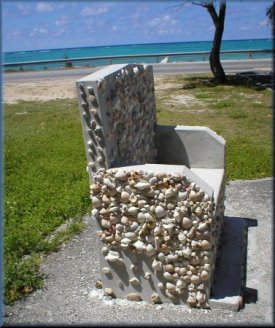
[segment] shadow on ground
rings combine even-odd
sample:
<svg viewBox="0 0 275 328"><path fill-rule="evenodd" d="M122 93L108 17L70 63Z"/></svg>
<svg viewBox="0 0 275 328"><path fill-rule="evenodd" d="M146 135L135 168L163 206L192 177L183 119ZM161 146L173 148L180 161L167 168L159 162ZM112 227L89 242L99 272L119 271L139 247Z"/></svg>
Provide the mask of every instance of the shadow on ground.
<svg viewBox="0 0 275 328"><path fill-rule="evenodd" d="M235 302L236 297L240 296L242 300L242 304L240 304L240 308L244 308L245 304L256 303L258 296L257 290L246 287L247 250L247 243L248 229L251 227L256 227L258 224L257 220L253 219L236 217L224 217L224 228L221 237L221 241L217 259L212 288L211 291L211 299L224 301L226 299L230 302Z"/></svg>
<svg viewBox="0 0 275 328"><path fill-rule="evenodd" d="M273 84L272 73L270 72L246 71L248 72L244 72L233 74L227 74L227 81L222 85L237 86L235 87L244 86L259 91L263 90L267 88L271 88L274 89ZM211 87L215 87L219 85L215 80L206 76L198 76L194 77L190 77L186 77L186 82L182 88L183 89L193 89L198 87L202 87L206 86Z"/></svg>

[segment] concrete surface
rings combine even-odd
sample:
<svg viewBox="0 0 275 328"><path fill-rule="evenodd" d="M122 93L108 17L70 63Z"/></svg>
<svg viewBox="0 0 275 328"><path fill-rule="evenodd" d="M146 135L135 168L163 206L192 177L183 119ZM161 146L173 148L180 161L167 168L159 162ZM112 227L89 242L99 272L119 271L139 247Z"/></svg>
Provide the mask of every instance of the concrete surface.
<svg viewBox="0 0 275 328"><path fill-rule="evenodd" d="M153 305L143 302L133 302L118 299L114 300L102 295L102 290L95 288L95 282L100 278L99 265L99 260L95 251L96 249L97 238L93 230L93 223L87 217L87 227L80 235L76 236L58 252L52 254L45 259L41 269L46 277L44 290L38 290L24 300L18 301L12 306L6 306L4 320L5 326L34 325L84 325L88 326L109 325L121 326L142 325L191 325L246 325L253 326L257 325L274 326L273 315L273 259L272 255L273 231L273 215L272 210L273 182L272 178L258 180L244 181L240 180L232 182L226 187L225 215L228 222L246 222L248 229L247 234L246 279L244 294L245 307L238 312L216 308L211 310L190 309L186 306L166 304ZM224 259L224 263L228 265L234 249L232 249L232 253L227 255L229 260ZM224 291L222 297L230 295L230 288ZM230 280L230 274L225 278ZM235 286L232 282L231 287Z"/></svg>

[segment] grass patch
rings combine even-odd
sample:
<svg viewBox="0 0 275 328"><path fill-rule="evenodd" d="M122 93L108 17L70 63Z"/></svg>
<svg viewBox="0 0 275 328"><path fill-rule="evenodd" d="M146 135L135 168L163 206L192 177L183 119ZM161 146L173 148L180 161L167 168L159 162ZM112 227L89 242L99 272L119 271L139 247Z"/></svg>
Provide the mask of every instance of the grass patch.
<svg viewBox="0 0 275 328"><path fill-rule="evenodd" d="M7 304L41 286L42 278L39 273L39 267L40 259L43 254L57 250L60 245L68 240L70 236L80 231L83 226L80 216L84 215L89 209L90 203L88 185L88 176L85 170L86 163L80 119L76 101L67 100L65 101L51 101L43 103L35 102L22 102L11 105L5 105L4 117L5 121L5 162L4 231L5 298ZM47 239L59 226L67 222L71 217L73 220L66 230L59 233L52 239Z"/></svg>
<svg viewBox="0 0 275 328"><path fill-rule="evenodd" d="M166 125L195 125L206 126L212 129L223 137L227 143L227 152L226 167L228 180L243 179L254 179L272 176L272 95L271 91L258 86L254 84L239 80L234 76L229 76L227 84L221 85L217 85L212 82L209 75L202 74L201 76L189 76L179 75L171 77L167 76L161 77L161 81L156 80L157 110L158 123ZM182 103L174 101L175 97L183 99ZM162 87L158 89L158 83L162 82ZM164 87L167 82L168 88ZM186 100L191 99L191 101L183 101ZM175 85L174 89L172 83Z"/></svg>

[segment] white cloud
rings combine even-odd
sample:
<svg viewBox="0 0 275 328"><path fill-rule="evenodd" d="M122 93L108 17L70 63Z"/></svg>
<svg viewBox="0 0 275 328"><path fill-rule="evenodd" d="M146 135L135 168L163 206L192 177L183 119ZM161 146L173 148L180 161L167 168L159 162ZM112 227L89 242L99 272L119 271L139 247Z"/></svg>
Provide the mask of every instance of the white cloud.
<svg viewBox="0 0 275 328"><path fill-rule="evenodd" d="M48 2L38 2L36 6L36 11L39 12L50 12L54 10L53 5Z"/></svg>
<svg viewBox="0 0 275 328"><path fill-rule="evenodd" d="M56 35L54 36L58 36L57 37L62 35L68 32L68 28L67 27L63 27L65 28L62 28L54 34Z"/></svg>
<svg viewBox="0 0 275 328"><path fill-rule="evenodd" d="M174 26L177 22L176 20L172 19L170 15L165 15L164 17L160 18L156 18L148 24L153 27L162 27L166 26L166 27L170 26Z"/></svg>
<svg viewBox="0 0 275 328"><path fill-rule="evenodd" d="M260 27L263 27L268 25L268 19L263 19L265 20L262 20L259 24Z"/></svg>
<svg viewBox="0 0 275 328"><path fill-rule="evenodd" d="M148 25L154 30L153 33L156 33L161 36L168 35L176 34L180 32L179 26L178 28L177 25L178 21L174 19L169 15L165 15L164 17L158 18L153 19Z"/></svg>
<svg viewBox="0 0 275 328"><path fill-rule="evenodd" d="M42 28L40 28L34 27L30 34L30 36L34 36L38 34L48 34L48 29Z"/></svg>
<svg viewBox="0 0 275 328"><path fill-rule="evenodd" d="M95 23L93 19L89 18L88 19L87 18L85 22L86 24L86 28L89 33L94 33L95 31Z"/></svg>
<svg viewBox="0 0 275 328"><path fill-rule="evenodd" d="M55 21L55 25L59 26L63 26L68 24L68 18L67 16L63 16L61 17Z"/></svg>
<svg viewBox="0 0 275 328"><path fill-rule="evenodd" d="M28 14L29 12L29 4L27 5L23 3L18 3L16 7L17 7L17 8L20 12L20 14L24 16Z"/></svg>
<svg viewBox="0 0 275 328"><path fill-rule="evenodd" d="M104 5L105 6L94 7L96 6L88 6L83 8L80 13L81 16L98 16L103 14L109 11L109 9L108 7Z"/></svg>

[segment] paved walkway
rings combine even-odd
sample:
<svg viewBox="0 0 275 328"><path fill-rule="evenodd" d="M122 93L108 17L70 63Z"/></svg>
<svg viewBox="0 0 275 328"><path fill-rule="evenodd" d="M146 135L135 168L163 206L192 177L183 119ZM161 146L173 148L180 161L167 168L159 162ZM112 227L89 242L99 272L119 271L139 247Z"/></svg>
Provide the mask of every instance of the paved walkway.
<svg viewBox="0 0 275 328"><path fill-rule="evenodd" d="M46 276L45 289L37 291L24 300L19 301L13 306L6 306L4 322L6 326L17 325L54 325L59 324L96 326L101 325L120 325L124 326L137 325L214 325L224 324L229 325L273 325L273 312L272 295L273 287L272 266L273 260L272 256L273 222L272 217L273 179L269 178L260 180L244 181L239 180L231 183L226 187L226 209L225 214L228 218L245 219L248 223L246 302L245 308L237 312L217 309L209 310L189 309L188 307L165 304L153 305L143 302L136 303L125 300L112 300L102 295L102 291L95 288L95 283L100 277L99 261L96 253L97 245L96 238L93 228L93 223L87 218L87 228L59 251L50 255L43 264L42 270Z"/></svg>

